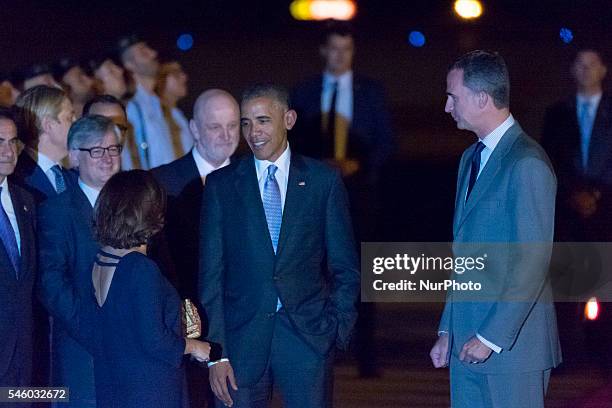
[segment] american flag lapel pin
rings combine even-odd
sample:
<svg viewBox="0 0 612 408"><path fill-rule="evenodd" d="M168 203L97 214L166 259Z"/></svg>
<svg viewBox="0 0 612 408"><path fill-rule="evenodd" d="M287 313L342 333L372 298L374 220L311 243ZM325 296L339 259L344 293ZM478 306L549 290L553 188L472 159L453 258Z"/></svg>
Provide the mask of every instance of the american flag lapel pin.
<svg viewBox="0 0 612 408"><path fill-rule="evenodd" d="M25 212L28 212L29 210L27 206L25 205L24 204L23 208Z"/></svg>

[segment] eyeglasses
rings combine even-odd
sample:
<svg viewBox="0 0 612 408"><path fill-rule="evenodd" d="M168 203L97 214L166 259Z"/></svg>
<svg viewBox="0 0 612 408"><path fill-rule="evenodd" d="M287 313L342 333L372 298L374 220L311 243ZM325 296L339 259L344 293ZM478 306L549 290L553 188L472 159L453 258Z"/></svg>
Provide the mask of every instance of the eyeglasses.
<svg viewBox="0 0 612 408"><path fill-rule="evenodd" d="M106 151L110 157L116 157L120 155L123 149L123 145L112 145L108 147L95 147L87 149L88 148L78 148L77 150L81 151L85 151L89 153L90 157L94 159L102 158Z"/></svg>

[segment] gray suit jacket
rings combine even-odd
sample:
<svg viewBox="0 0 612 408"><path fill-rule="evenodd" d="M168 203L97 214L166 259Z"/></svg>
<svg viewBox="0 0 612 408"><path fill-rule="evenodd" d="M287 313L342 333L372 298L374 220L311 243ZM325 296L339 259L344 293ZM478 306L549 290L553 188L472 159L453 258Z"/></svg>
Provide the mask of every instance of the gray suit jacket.
<svg viewBox="0 0 612 408"><path fill-rule="evenodd" d="M465 151L460 162L455 206L453 251L455 256L487 256L484 270L467 272L462 275L453 274L453 280L482 282L483 292L471 298L457 292L449 294L440 325L440 330L449 332L451 339L451 353L458 355L464 343L477 333L502 348L501 354L494 353L482 364L465 364L471 370L483 373L502 373L544 370L558 365L561 359L556 320L551 291L547 276L551 243L553 238L556 183L554 171L544 150L515 123L503 136L487 162L472 190L469 199L465 200L470 173L471 159L476 143Z"/></svg>

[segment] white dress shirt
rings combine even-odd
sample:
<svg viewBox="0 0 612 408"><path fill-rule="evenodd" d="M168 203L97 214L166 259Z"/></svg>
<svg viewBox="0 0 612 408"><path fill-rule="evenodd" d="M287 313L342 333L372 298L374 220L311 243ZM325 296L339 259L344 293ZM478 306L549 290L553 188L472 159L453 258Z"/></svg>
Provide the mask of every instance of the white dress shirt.
<svg viewBox="0 0 612 408"><path fill-rule="evenodd" d="M336 103L336 115L341 115L349 124L352 120L353 114L353 75L352 71L348 71L340 76L335 76L327 72L323 73L323 86L321 96L321 112L326 113L330 111L333 92L333 87L334 83L338 83L338 87Z"/></svg>
<svg viewBox="0 0 612 408"><path fill-rule="evenodd" d="M217 168L210 164L207 160L203 158L195 146L192 150L192 155L193 157L200 176L203 180L208 174L218 169L226 166L230 164L230 160L228 157L222 165Z"/></svg>
<svg viewBox="0 0 612 408"><path fill-rule="evenodd" d="M263 203L263 195L265 182L268 171L268 167L272 164L276 165L278 169L275 174L275 177L279 187L281 199L281 209L284 213L284 206L287 189L289 173L291 153L289 145L274 163L266 160L259 160L254 158L260 194Z"/></svg>
<svg viewBox="0 0 612 408"><path fill-rule="evenodd" d="M8 182L6 176L3 181L0 185L2 188L0 195L1 204L5 211L7 215L14 232L19 252L21 255L21 249L20 234L17 220L9 190Z"/></svg>
<svg viewBox="0 0 612 408"><path fill-rule="evenodd" d="M26 150L27 154L32 158L43 171L45 175L48 179L56 192L57 188L55 174L51 169L54 165L59 165L60 169L64 167L59 163L54 161L39 151L36 151L27 146ZM65 184L67 181L65 179Z"/></svg>
<svg viewBox="0 0 612 408"><path fill-rule="evenodd" d="M93 209L94 206L95 208L95 203L100 193L100 191L94 188L89 186L83 182L81 178L78 179L78 184L80 188L83 192L87 198Z"/></svg>
<svg viewBox="0 0 612 408"><path fill-rule="evenodd" d="M164 117L159 97L153 93L149 93L146 89L139 84L137 84L135 96L128 103L126 108L128 119L134 128L134 135L143 167L145 167L144 157L147 156L149 165L146 169L156 167L170 162L176 159L173 149L169 127ZM124 149L125 154L122 155L122 169L127 170L133 168L129 154L129 149ZM141 140L144 134L146 141Z"/></svg>

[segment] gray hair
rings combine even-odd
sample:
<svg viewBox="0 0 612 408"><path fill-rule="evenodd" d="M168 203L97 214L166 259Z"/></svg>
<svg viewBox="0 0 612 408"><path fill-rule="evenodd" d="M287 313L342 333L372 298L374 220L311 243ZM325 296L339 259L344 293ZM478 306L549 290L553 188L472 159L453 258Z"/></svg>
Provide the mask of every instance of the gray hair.
<svg viewBox="0 0 612 408"><path fill-rule="evenodd" d="M86 115L74 122L70 128L68 134L68 147L70 150L74 150L99 141L104 138L105 134L111 130L116 135L118 140L120 140L119 131L111 119L100 115Z"/></svg>
<svg viewBox="0 0 612 408"><path fill-rule="evenodd" d="M510 87L509 74L504 59L496 52L492 52L480 50L476 50L463 55L450 66L449 71L456 70L463 70L463 81L464 85L473 92L484 92L492 97L495 106L500 109L509 107L509 93Z"/></svg>

